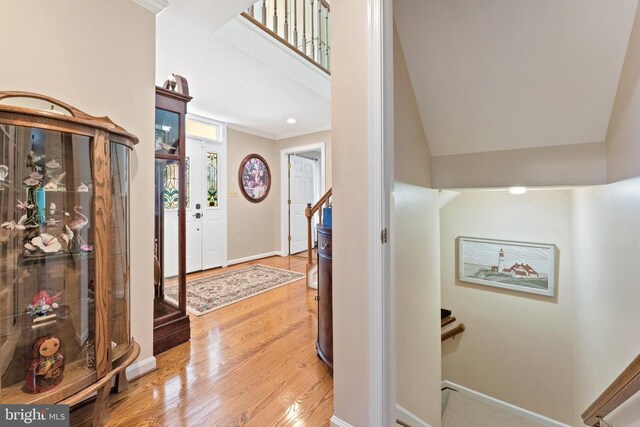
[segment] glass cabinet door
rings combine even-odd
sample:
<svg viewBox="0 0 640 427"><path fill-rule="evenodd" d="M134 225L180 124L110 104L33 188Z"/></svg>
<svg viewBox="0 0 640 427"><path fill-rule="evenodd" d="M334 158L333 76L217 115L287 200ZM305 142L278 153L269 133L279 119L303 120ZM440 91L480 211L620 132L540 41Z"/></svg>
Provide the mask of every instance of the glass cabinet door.
<svg viewBox="0 0 640 427"><path fill-rule="evenodd" d="M181 150L180 143L180 115L174 112L156 108L155 117L155 149L157 153L175 155L179 155Z"/></svg>
<svg viewBox="0 0 640 427"><path fill-rule="evenodd" d="M114 362L129 348L131 334L130 329L130 310L129 301L130 279L130 265L129 254L130 236L128 227L129 221L129 162L130 150L125 146L112 142L111 147L112 211L112 231L110 235L110 246L112 291L110 309L111 336Z"/></svg>
<svg viewBox="0 0 640 427"><path fill-rule="evenodd" d="M0 302L0 403L54 402L53 394L63 395L74 387L95 381L95 277L94 246L92 161L91 154L92 138L29 127L0 125Z"/></svg>
<svg viewBox="0 0 640 427"><path fill-rule="evenodd" d="M179 252L180 242L179 222L180 192L179 178L180 166L180 160L156 159L156 232L158 243L157 254L161 267L160 287L155 304L156 317L162 317L179 311L181 287L179 286L180 278Z"/></svg>

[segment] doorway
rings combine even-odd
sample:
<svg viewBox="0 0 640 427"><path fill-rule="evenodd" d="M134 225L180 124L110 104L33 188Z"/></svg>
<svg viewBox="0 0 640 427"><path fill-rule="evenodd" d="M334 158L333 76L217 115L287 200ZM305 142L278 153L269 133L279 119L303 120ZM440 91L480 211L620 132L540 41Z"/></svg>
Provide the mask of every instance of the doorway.
<svg viewBox="0 0 640 427"><path fill-rule="evenodd" d="M281 150L282 170L288 172L281 175L282 195L281 222L282 238L281 255L286 256L296 254L307 250L307 219L305 215L305 211L308 203L314 204L325 193L325 143L320 143L290 148ZM312 235L315 236L315 223L318 221L312 220ZM314 236L312 244L316 241Z"/></svg>
<svg viewBox="0 0 640 427"><path fill-rule="evenodd" d="M186 144L185 184L186 236L186 272L189 273L221 267L225 267L227 263L227 218L226 181L226 138L222 134L220 139L211 139L188 134Z"/></svg>

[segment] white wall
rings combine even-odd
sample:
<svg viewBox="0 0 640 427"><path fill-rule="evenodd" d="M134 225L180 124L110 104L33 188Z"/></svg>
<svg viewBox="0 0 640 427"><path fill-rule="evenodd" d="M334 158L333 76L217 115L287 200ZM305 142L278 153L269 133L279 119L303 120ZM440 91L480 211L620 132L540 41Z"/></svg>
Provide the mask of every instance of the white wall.
<svg viewBox="0 0 640 427"><path fill-rule="evenodd" d="M24 1L2 1L0 8L3 19L0 28L0 38L3 42L3 62L0 68L0 81L4 90L21 90L42 93L59 99L90 114L98 116L106 115L140 139L131 157L131 295L132 335L141 345L140 360L152 356L153 298L153 272L152 268L154 232L153 227L154 210L152 189L154 184L154 148L153 139L155 94L155 14L129 0L83 0L59 0L54 2Z"/></svg>
<svg viewBox="0 0 640 427"><path fill-rule="evenodd" d="M424 187L431 187L431 155L416 100L399 37L394 27L394 148L394 159L396 180Z"/></svg>
<svg viewBox="0 0 640 427"><path fill-rule="evenodd" d="M589 143L559 146L444 156L433 156L432 161L432 179L434 188L479 188L525 186L595 185L607 183L607 168L604 142Z"/></svg>
<svg viewBox="0 0 640 427"><path fill-rule="evenodd" d="M635 20L627 50L627 54L618 86L618 90L610 120L606 138L608 181L613 182L634 177L640 175L640 127L637 122L640 114L640 7L636 12Z"/></svg>
<svg viewBox="0 0 640 427"><path fill-rule="evenodd" d="M574 211L573 222L576 291L575 296L576 313L575 322L576 376L576 408L580 413L587 408L640 352L640 311L637 306L640 301L640 289L637 268L640 257L640 177L604 186L575 190L573 198ZM637 422L640 412L635 412ZM640 402L636 402L636 408L640 408Z"/></svg>
<svg viewBox="0 0 640 427"><path fill-rule="evenodd" d="M505 191L463 192L440 211L441 245L442 307L452 310L455 317L466 326L466 331L454 340L445 341L442 346L442 378L524 408L573 425L578 412L573 402L573 302L574 298L571 214L571 200L570 191L530 191L523 195L512 195ZM556 244L558 249L556 295L552 298L461 282L457 278L457 250L456 239L462 236Z"/></svg>
<svg viewBox="0 0 640 427"><path fill-rule="evenodd" d="M392 241L395 246L394 254L395 262L395 307L397 403L433 427L440 426L441 411L440 374L441 359L439 315L440 311L440 269L439 208L437 191L404 183L396 182L394 192L394 221Z"/></svg>

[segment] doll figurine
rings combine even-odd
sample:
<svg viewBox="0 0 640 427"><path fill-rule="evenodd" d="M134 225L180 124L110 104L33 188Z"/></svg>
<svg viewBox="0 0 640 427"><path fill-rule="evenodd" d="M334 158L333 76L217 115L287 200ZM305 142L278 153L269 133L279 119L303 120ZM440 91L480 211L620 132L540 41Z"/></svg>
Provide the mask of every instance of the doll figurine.
<svg viewBox="0 0 640 427"><path fill-rule="evenodd" d="M64 364L64 358L60 351L60 339L52 335L47 335L36 340L33 345L31 357L28 367L25 381L27 390L33 393L41 393L56 387L63 380Z"/></svg>

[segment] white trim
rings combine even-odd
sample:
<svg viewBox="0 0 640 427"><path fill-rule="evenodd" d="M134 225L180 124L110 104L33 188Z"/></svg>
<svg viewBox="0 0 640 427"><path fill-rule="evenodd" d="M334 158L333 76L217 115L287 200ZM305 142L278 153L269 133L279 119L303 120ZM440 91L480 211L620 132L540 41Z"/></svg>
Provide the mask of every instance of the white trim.
<svg viewBox="0 0 640 427"><path fill-rule="evenodd" d="M320 150L321 154L320 169L320 195L324 195L326 191L326 142L321 142L302 146L285 148L280 151L280 169L281 180L280 187L281 191L280 212L281 219L280 224L281 235L280 252L281 256L289 256L289 244L288 240L289 222L288 199L288 190L289 184L287 171L288 155L310 151L315 151Z"/></svg>
<svg viewBox="0 0 640 427"><path fill-rule="evenodd" d="M393 184L393 29L392 0L368 0L368 48L369 52L368 75L368 122L369 130L368 143L369 185L368 189L369 249L369 426L385 426L394 425L396 413L395 390L395 371L393 327L393 302L394 294L391 279L391 258L390 245L381 243L381 231L386 228L389 235L393 235L390 225L390 204Z"/></svg>
<svg viewBox="0 0 640 427"><path fill-rule="evenodd" d="M331 126L330 124L318 126L280 134L276 135L261 131L253 128L231 123L226 123L227 127L230 129L275 141L280 141L282 140L311 134L331 130Z"/></svg>
<svg viewBox="0 0 640 427"><path fill-rule="evenodd" d="M339 418L335 415L333 415L330 420L330 426L333 427L353 427L352 425L346 422Z"/></svg>
<svg viewBox="0 0 640 427"><path fill-rule="evenodd" d="M128 380L132 381L141 377L157 369L156 360L157 359L153 356L147 358L142 360L138 360L128 367L126 369L126 375Z"/></svg>
<svg viewBox="0 0 640 427"><path fill-rule="evenodd" d="M442 380L442 388L448 387L462 393L472 397L482 402L501 409L508 412L548 426L559 427L572 427L568 425L542 415L525 409L489 396L454 383L447 380Z"/></svg>
<svg viewBox="0 0 640 427"><path fill-rule="evenodd" d="M300 130L287 133L281 134L275 137L275 140L278 141L291 138L310 134L315 133L327 131L331 130L331 124L324 125Z"/></svg>
<svg viewBox="0 0 640 427"><path fill-rule="evenodd" d="M227 123L228 128L233 130L257 136L267 139L275 141L277 136L271 134L237 124Z"/></svg>
<svg viewBox="0 0 640 427"><path fill-rule="evenodd" d="M271 252L265 253L232 260L228 260L227 264L230 266L242 263L261 259L276 256L281 256L281 255L280 251L275 251Z"/></svg>
<svg viewBox="0 0 640 427"><path fill-rule="evenodd" d="M431 427L431 426L409 411L405 408L397 404L396 407L396 415L397 419L408 425L412 427Z"/></svg>
<svg viewBox="0 0 640 427"><path fill-rule="evenodd" d="M169 0L131 0L135 3L151 11L157 15L166 9L169 5Z"/></svg>

